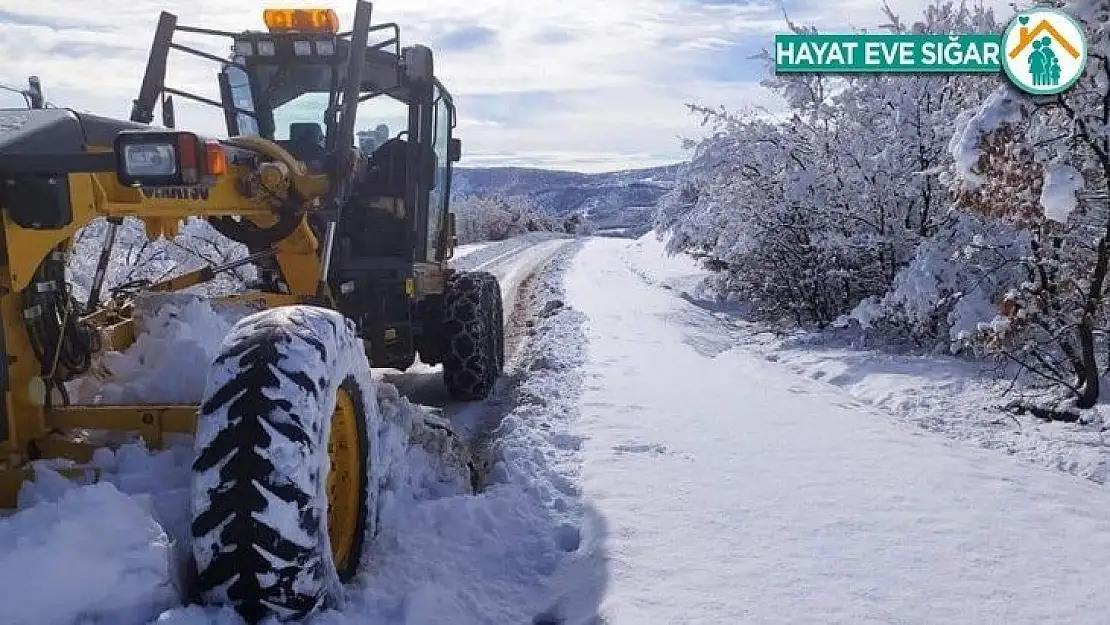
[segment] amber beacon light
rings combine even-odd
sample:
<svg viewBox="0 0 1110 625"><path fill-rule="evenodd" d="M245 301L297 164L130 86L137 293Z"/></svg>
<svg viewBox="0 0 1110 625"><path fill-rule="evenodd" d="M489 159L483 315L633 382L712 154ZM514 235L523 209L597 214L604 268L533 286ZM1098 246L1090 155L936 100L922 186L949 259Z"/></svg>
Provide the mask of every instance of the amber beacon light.
<svg viewBox="0 0 1110 625"><path fill-rule="evenodd" d="M270 32L286 32L291 31L336 33L339 29L339 20L336 12L332 9L264 9L263 14L264 23Z"/></svg>

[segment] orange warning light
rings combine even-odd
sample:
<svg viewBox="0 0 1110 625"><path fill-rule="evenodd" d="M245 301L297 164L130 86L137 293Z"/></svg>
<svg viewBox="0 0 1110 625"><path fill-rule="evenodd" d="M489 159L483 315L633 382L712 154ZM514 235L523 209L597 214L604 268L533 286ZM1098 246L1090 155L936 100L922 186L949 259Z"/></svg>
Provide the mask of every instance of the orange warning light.
<svg viewBox="0 0 1110 625"><path fill-rule="evenodd" d="M211 175L222 175L226 173L228 169L227 154L219 142L210 140L205 142L206 164L206 174Z"/></svg>
<svg viewBox="0 0 1110 625"><path fill-rule="evenodd" d="M291 31L308 32L337 33L339 29L339 21L337 13L332 9L265 9L263 13L264 23L270 32L287 32Z"/></svg>

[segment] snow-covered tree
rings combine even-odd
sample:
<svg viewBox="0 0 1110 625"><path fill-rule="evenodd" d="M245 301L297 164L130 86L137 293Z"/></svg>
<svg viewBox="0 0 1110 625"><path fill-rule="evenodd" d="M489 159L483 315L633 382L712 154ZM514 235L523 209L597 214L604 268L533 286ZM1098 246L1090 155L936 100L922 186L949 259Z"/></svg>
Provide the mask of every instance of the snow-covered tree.
<svg viewBox="0 0 1110 625"><path fill-rule="evenodd" d="M548 216L526 196L514 195L471 195L453 199L451 209L456 215L456 229L459 242L463 244L484 241L502 240L528 232L543 231L560 231L575 234L582 234L591 227L583 218L571 222L554 220Z"/></svg>
<svg viewBox="0 0 1110 625"><path fill-rule="evenodd" d="M1030 96L1003 85L970 117L951 141L955 164L950 180L961 208L1022 229L1029 238L1029 252L1022 260L1024 279L1014 284L1001 302L997 320L983 329L978 339L1001 355L1043 379L1069 391L1078 407L1090 407L1098 400L1101 374L1106 370L1107 290L1107 275L1110 270L1110 131L1110 26L1110 2L1086 0L1055 4L1078 19L1088 38L1088 66L1073 88L1054 96Z"/></svg>
<svg viewBox="0 0 1110 625"><path fill-rule="evenodd" d="M693 146L691 165L681 181L659 208L657 227L672 234L671 249L700 255L721 274L714 281L722 296L743 300L762 318L827 325L862 301L883 295L913 256L919 243L935 233L951 201L937 174L948 157L946 148L960 110L979 103L992 79L972 76L914 75L866 75L847 77L813 74L771 76L762 83L780 96L788 108L787 120L776 122L759 110L738 112L694 106L713 133ZM948 33L997 30L992 11L951 2L933 2L919 21L907 26L888 8L885 29L894 32ZM794 32L817 32L813 28L787 23ZM771 69L770 53L761 55Z"/></svg>
<svg viewBox="0 0 1110 625"><path fill-rule="evenodd" d="M1057 96L1033 96L1017 91L1000 76L870 75L847 77L784 74L764 81L789 107L786 121L774 122L770 116L695 107L715 131L695 145L689 169L658 210L657 227L672 234L670 248L703 257L718 274L713 282L723 296L750 302L752 311L765 318L823 325L844 313L880 336L910 338L919 345L995 355L1067 391L1080 408L1097 402L1101 377L1110 365L1110 313L1105 305L1110 258L1110 4L1105 0L1041 1L1067 11L1085 28L1089 63L1074 87ZM1001 30L992 12L982 7L937 0L925 8L920 19L909 26L887 8L885 29L892 32L951 33ZM790 23L795 32L814 32Z"/></svg>
<svg viewBox="0 0 1110 625"><path fill-rule="evenodd" d="M219 265L247 256L246 247L230 240L218 233L204 220L191 218L182 223L178 235L172 239L148 237L143 221L127 217L117 228L117 233L105 274L100 301L109 296L112 288L141 281L155 282L189 272L207 265ZM67 271L75 296L82 305L86 302L109 226L106 220L98 218L80 230L75 237ZM252 265L246 265L217 275L214 279L192 289L211 295L235 292L243 289L258 273Z"/></svg>

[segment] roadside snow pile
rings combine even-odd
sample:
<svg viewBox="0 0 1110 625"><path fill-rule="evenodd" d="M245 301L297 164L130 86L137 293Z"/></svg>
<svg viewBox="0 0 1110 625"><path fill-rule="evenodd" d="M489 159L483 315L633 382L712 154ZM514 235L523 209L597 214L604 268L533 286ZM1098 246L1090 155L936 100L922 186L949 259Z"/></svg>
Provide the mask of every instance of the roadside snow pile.
<svg viewBox="0 0 1110 625"><path fill-rule="evenodd" d="M129 497L108 483L64 490L55 501L45 501L0 522L0 601L5 625L71 625L75 623L110 623L114 625L136 625L150 621L166 608L178 602L169 539L142 498Z"/></svg>
<svg viewBox="0 0 1110 625"><path fill-rule="evenodd" d="M1041 421L1031 416L1014 415L999 408L1013 398L1002 396L1009 382L995 379L985 366L948 357L896 355L831 346L826 347L793 343L787 339L764 347L765 356L808 378L823 381L843 389L858 402L881 409L925 429L986 448L1000 450L1021 459L1102 483L1109 477L1110 450L1105 433L1088 425Z"/></svg>
<svg viewBox="0 0 1110 625"><path fill-rule="evenodd" d="M650 284L657 284L666 289L674 291L687 298L706 299L708 292L704 281L713 274L700 267L697 261L685 253L671 254L666 251L668 237L660 238L656 231L651 231L631 242L623 255L628 266L635 274Z"/></svg>
<svg viewBox="0 0 1110 625"><path fill-rule="evenodd" d="M779 338L760 325L751 323L723 311L712 314L730 332L734 346L760 352L767 360L787 367L797 374L841 388L856 403L877 408L917 426L974 445L1003 452L1026 461L1056 469L1100 483L1110 480L1110 449L1105 432L1091 425L1048 422L999 410L999 406L1013 399L1002 395L1009 382L997 379L985 365L945 356L914 356L859 349L836 343L837 339L800 332ZM669 257L655 242L654 232L630 246L624 256L636 274L652 284L671 285L693 284L706 273L690 258ZM715 305L683 296L709 310Z"/></svg>
<svg viewBox="0 0 1110 625"><path fill-rule="evenodd" d="M462 471L471 459L448 430L448 424L429 413L427 409L411 402L400 394L394 385L379 382L375 392L380 421L377 440L380 493L379 506L380 522L386 526L397 514L397 509L424 501L463 494L471 490L469 474Z"/></svg>
<svg viewBox="0 0 1110 625"><path fill-rule="evenodd" d="M427 624L554 623L574 612L577 598L563 596L559 590L568 587L561 581L583 561L595 563L596 552L588 546L589 535L581 529L583 516L573 478L577 467L578 441L568 431L576 412L575 401L581 381L576 367L585 356L581 314L560 304L561 288L563 273L574 246L562 250L534 283L529 308L546 311L532 327L533 340L510 363L502 399L512 407L492 436L491 465L485 489L478 496L450 496L426 501L394 495L382 507L381 532L367 555L372 568L349 594L345 613L328 613L312 621L314 625L385 623Z"/></svg>

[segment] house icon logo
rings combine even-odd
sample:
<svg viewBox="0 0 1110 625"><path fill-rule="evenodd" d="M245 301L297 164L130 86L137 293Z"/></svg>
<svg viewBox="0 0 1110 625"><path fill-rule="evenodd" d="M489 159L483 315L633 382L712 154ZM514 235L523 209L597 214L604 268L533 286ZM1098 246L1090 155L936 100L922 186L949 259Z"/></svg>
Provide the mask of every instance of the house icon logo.
<svg viewBox="0 0 1110 625"><path fill-rule="evenodd" d="M1081 27L1074 19L1062 12L1051 9L1034 9L1019 14L1009 25L1002 38L1002 67L1013 83L1027 93L1038 95L1049 95L1061 93L1071 87L1083 73L1087 59L1086 41Z"/></svg>

